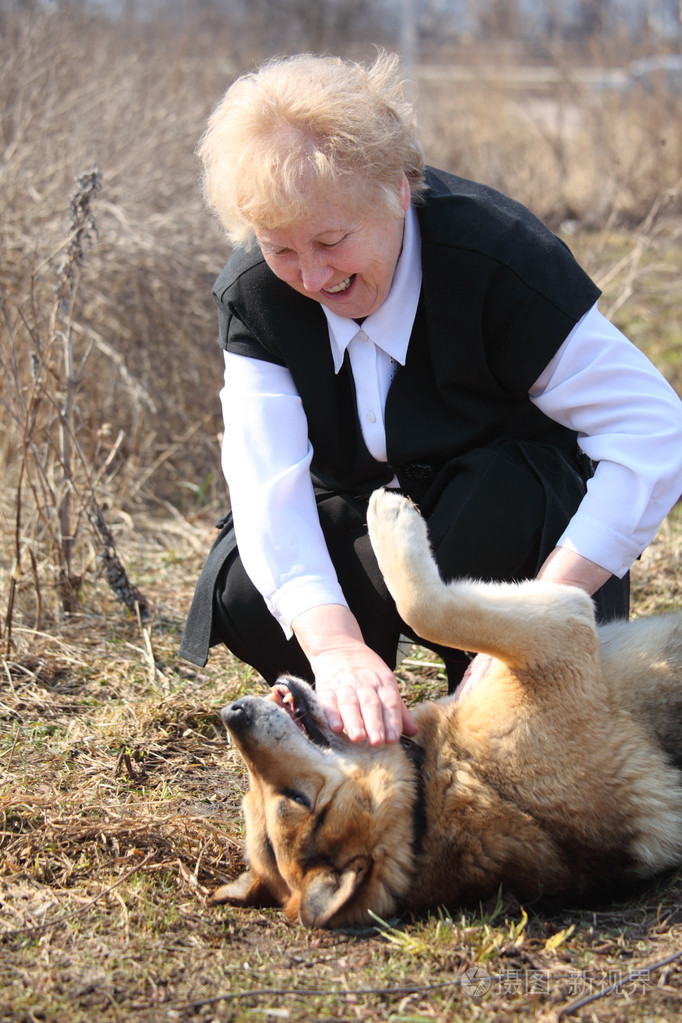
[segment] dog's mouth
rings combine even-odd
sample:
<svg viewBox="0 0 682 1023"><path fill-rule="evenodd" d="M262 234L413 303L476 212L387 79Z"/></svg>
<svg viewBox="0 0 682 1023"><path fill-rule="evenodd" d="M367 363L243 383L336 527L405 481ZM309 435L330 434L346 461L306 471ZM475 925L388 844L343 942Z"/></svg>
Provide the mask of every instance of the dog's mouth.
<svg viewBox="0 0 682 1023"><path fill-rule="evenodd" d="M276 703L291 719L302 733L315 745L323 749L328 749L332 746L327 730L326 722L322 716L311 690L304 683L292 678L281 678L275 683L268 698Z"/></svg>

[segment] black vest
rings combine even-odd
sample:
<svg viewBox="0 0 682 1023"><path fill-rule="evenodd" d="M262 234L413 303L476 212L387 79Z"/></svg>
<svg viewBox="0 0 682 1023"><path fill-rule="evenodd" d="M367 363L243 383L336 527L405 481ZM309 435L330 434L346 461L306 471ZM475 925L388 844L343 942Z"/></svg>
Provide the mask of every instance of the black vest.
<svg viewBox="0 0 682 1023"><path fill-rule="evenodd" d="M404 367L399 367L388 393L385 413L388 465L376 461L365 447L357 414L354 384L347 354L339 374L334 373L326 319L319 304L299 294L272 274L257 247L236 250L212 292L219 311L219 342L225 350L283 365L290 370L304 407L314 454L312 468L314 483L326 489L367 493L396 475L405 488L422 474L425 480L460 455L475 448L511 440L544 442L571 455L576 449L575 435L546 417L529 401L527 392L583 314L596 302L600 292L578 265L566 246L521 205L482 185L428 169L428 190L417 209L421 238L423 280L419 306Z"/></svg>

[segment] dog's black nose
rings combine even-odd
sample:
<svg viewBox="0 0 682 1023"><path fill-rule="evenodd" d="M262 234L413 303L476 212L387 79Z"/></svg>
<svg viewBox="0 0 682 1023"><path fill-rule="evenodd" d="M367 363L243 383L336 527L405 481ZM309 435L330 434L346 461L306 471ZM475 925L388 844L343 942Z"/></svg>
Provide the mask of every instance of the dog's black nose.
<svg viewBox="0 0 682 1023"><path fill-rule="evenodd" d="M250 711L250 701L245 698L234 701L221 711L221 717L226 726L232 731L241 728L247 727L250 721L251 716Z"/></svg>

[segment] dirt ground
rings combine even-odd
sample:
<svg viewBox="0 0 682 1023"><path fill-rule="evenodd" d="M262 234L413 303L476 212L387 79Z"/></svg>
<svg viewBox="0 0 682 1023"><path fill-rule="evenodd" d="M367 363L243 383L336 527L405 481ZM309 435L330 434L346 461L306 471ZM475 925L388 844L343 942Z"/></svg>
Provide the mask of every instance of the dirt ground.
<svg viewBox="0 0 682 1023"><path fill-rule="evenodd" d="M202 671L178 660L176 650L193 583L213 528L206 517L190 521L178 517L145 530L120 527L120 547L134 581L154 609L152 625L144 627L127 616L99 580L92 578L87 610L41 633L17 632L17 649L5 660L0 705L0 1021L43 1021L308 1019L333 1020L642 1020L679 1018L682 992L682 873L664 878L621 903L544 915L505 894L474 911L384 922L373 929L320 933L289 925L278 912L206 907L207 894L241 867L243 765L226 741L218 710L234 696L263 684L224 652L216 652ZM682 529L671 520L634 570L634 613L648 613L680 603ZM439 666L416 649L400 674L407 698L424 698L443 691Z"/></svg>

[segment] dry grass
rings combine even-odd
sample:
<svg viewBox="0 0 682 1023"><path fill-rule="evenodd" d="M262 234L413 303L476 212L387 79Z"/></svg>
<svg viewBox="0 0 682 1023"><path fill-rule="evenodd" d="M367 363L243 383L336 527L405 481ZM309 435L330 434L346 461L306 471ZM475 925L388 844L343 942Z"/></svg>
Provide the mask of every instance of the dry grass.
<svg viewBox="0 0 682 1023"><path fill-rule="evenodd" d="M99 465L111 456L107 480L117 502L128 506L136 500L217 499L221 489L215 461L215 444L220 425L217 401L208 401L221 367L209 288L229 253L218 228L202 207L194 148L210 113L234 74L263 54L250 37L242 50L227 21L193 25L187 33L166 23L129 29L88 19L71 10L56 17L42 14L5 16L0 37L0 304L3 370L14 363L19 388L29 384L35 338L47 338L59 263L67 238L66 210L76 177L96 166L102 172L102 188L95 205L97 239L88 249L71 324L77 366L82 362L84 383L78 401L80 440L86 458ZM680 96L598 92L575 80L571 64L561 64L563 78L549 90L512 89L477 78L475 74L468 83L420 81L419 104L426 147L431 163L491 183L526 203L554 227L589 229L598 240L618 226L649 234L647 215L656 208L658 225L680 215ZM17 459L17 429L3 429L0 460L10 467ZM605 252L589 266L599 275L611 272L611 257ZM473 62L473 55L464 47L451 63ZM680 266L670 263L668 284ZM13 379L6 371L3 388Z"/></svg>
<svg viewBox="0 0 682 1023"><path fill-rule="evenodd" d="M239 803L245 782L241 761L225 741L218 710L230 699L261 684L224 652L215 652L205 670L197 671L177 660L178 637L203 552L212 532L210 521L174 518L163 522L145 519L117 528L119 548L156 615L145 629L124 613L104 588L92 589L87 607L44 635L22 632L16 656L3 662L4 680L0 701L0 1021L33 1021L244 1019L262 1015L288 1019L525 1020L552 1013L604 1021L676 1018L682 996L682 974L677 957L682 935L682 881L673 875L620 905L540 916L508 897L473 912L391 923L389 930L316 935L287 925L277 913L205 907L206 893L239 870L242 824ZM636 570L636 610L650 611L680 602L682 527L670 521ZM408 699L442 692L443 680L416 650L401 676ZM571 1003L591 995L599 1000L573 1012ZM483 971L480 991L471 969Z"/></svg>
<svg viewBox="0 0 682 1023"><path fill-rule="evenodd" d="M682 981L677 954L680 945L682 880L669 877L621 905L541 917L507 899L469 914L431 917L368 933L310 934L286 925L277 914L205 908L206 893L240 866L242 766L223 738L219 708L259 682L221 651L199 672L176 660L180 631L217 512L226 499L217 461L219 355L208 288L227 255L221 235L201 208L193 146L232 72L265 54L252 22L232 35L223 17L188 34L155 23L134 32L81 17L73 8L56 18L37 12L4 17L0 45L0 456L5 486L0 497L0 594L16 594L0 685L0 1019L3 1023L254 1019L529 1020L545 1016L610 1021L678 1018ZM472 80L465 87L422 85L421 106L430 161L489 182L525 201L562 233L603 288L605 307L682 391L682 287L679 98L594 93L577 85L569 68L553 92L514 93ZM680 606L682 522L673 514L633 572L636 614ZM68 311L54 304L69 233L66 215L74 178L97 165L103 187L93 206L98 234L87 247ZM129 577L153 610L147 624L128 616L102 578L102 539L86 522L93 496L102 509ZM81 525L73 554L77 600L68 614L57 599L56 501L68 490ZM407 697L425 698L443 690L439 670L418 649L402 668ZM56 437L62 397L72 389L73 476L66 476ZM61 358L67 337L80 377L69 384ZM36 470L34 489L17 489L29 455ZM35 417L36 355L45 374ZM480 992L466 970L485 970Z"/></svg>
<svg viewBox="0 0 682 1023"><path fill-rule="evenodd" d="M576 81L569 66L562 81L552 88L532 91L510 88L504 77L483 86L476 80L457 85L426 81L420 88L421 120L428 134L430 161L437 166L454 168L465 177L481 180L521 200L555 229L568 221L596 230L616 224L638 224L664 196L680 213L680 189L682 169L682 142L679 131L679 96L597 92L593 86Z"/></svg>

